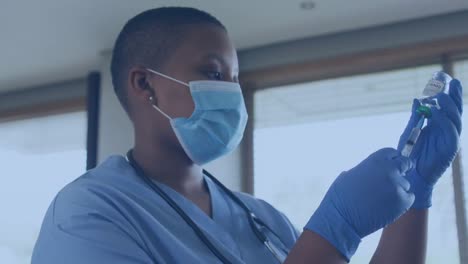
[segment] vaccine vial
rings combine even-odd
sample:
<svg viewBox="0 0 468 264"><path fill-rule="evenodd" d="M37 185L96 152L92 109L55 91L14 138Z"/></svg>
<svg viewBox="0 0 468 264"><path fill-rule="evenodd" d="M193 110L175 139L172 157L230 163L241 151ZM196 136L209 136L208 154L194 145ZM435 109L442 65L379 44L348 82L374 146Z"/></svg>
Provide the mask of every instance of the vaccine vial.
<svg viewBox="0 0 468 264"><path fill-rule="evenodd" d="M431 79L428 82L426 86L423 91L423 98L434 96L441 92L443 92L448 93L449 85L449 84L452 79L452 77L446 73L441 71L438 71L433 74Z"/></svg>
<svg viewBox="0 0 468 264"><path fill-rule="evenodd" d="M409 157L418 139L424 125L425 120L431 117L431 107L434 106L438 107L437 99L432 97L442 92L448 93L449 88L449 84L452 79L451 76L441 71L439 71L434 73L432 77L427 84L423 91L423 97L419 99L421 104L418 108L417 111L420 115L419 119L416 125L412 130L406 143L401 152L404 157Z"/></svg>
<svg viewBox="0 0 468 264"><path fill-rule="evenodd" d="M416 111L426 118L431 118L431 107L434 106L440 108L436 99L432 98L434 96L442 92L448 93L450 81L452 80L452 77L446 73L441 71L438 71L433 74L431 79L428 82L423 91L423 96L419 100L421 104Z"/></svg>

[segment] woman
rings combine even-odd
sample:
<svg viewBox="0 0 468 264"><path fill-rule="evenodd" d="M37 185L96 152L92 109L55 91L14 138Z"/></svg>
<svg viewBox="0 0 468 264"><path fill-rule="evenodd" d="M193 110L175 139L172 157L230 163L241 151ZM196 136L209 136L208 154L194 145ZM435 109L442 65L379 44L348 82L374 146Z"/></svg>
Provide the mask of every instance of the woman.
<svg viewBox="0 0 468 264"><path fill-rule="evenodd" d="M116 94L134 125L135 146L126 156L113 156L68 185L56 196L47 213L32 257L32 264L71 263L280 263L344 263L350 260L363 237L381 228L386 227L373 260L377 263L424 263L427 215L433 186L452 161L458 149L462 110L461 87L457 80L452 82L450 95L442 94L437 96L441 109L433 108L433 118L421 135L411 160L400 155L398 150L384 148L374 153L354 168L339 175L300 236L286 217L267 203L242 193L233 193L202 169L203 165L232 151L240 142L248 118L238 80L238 62L236 52L224 26L212 16L196 9L167 7L146 11L129 20L117 38L113 52L111 71ZM400 150L417 119L415 100L412 117L400 143Z"/></svg>

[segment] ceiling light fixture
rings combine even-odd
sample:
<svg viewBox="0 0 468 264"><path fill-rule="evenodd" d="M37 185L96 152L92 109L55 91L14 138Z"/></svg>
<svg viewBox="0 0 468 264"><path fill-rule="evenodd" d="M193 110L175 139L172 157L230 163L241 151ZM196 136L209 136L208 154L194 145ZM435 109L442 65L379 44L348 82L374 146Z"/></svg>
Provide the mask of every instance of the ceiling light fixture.
<svg viewBox="0 0 468 264"><path fill-rule="evenodd" d="M302 1L300 4L300 8L303 10L311 10L315 8L316 6L315 2L309 1Z"/></svg>

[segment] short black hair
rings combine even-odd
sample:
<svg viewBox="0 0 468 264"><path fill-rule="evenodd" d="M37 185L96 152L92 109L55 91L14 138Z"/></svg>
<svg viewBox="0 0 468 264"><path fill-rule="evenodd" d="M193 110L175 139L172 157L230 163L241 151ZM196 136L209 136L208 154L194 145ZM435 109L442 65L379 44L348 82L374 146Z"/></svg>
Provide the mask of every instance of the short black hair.
<svg viewBox="0 0 468 264"><path fill-rule="evenodd" d="M135 16L126 23L116 39L112 53L111 66L111 73L114 90L118 98L124 109L128 112L128 106L126 80L128 71L134 64L146 65L157 68L163 66L164 62L169 58L183 40L184 35L187 30L187 25L202 24L210 24L218 26L225 30L227 30L220 21L206 12L194 8L186 7L162 7L145 11Z"/></svg>

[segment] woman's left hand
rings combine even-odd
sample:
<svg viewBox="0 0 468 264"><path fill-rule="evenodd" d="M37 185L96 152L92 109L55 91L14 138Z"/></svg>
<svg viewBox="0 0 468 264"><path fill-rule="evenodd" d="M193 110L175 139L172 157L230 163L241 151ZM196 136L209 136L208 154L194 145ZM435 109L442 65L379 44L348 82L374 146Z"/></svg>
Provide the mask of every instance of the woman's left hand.
<svg viewBox="0 0 468 264"><path fill-rule="evenodd" d="M432 189L438 180L450 165L457 153L459 148L459 139L462 127L461 115L463 111L462 92L462 87L459 81L454 79L450 83L449 94L441 93L434 97L441 108L431 107L432 115L428 120L428 124L423 129L410 156L415 164L415 169L408 174L408 179L411 184L411 189L416 194L416 199L413 208L427 208L431 206L431 201ZM412 130L416 125L421 115L415 111L420 105L418 100L413 101L412 115L404 132L400 138L398 146L398 150L402 150Z"/></svg>

